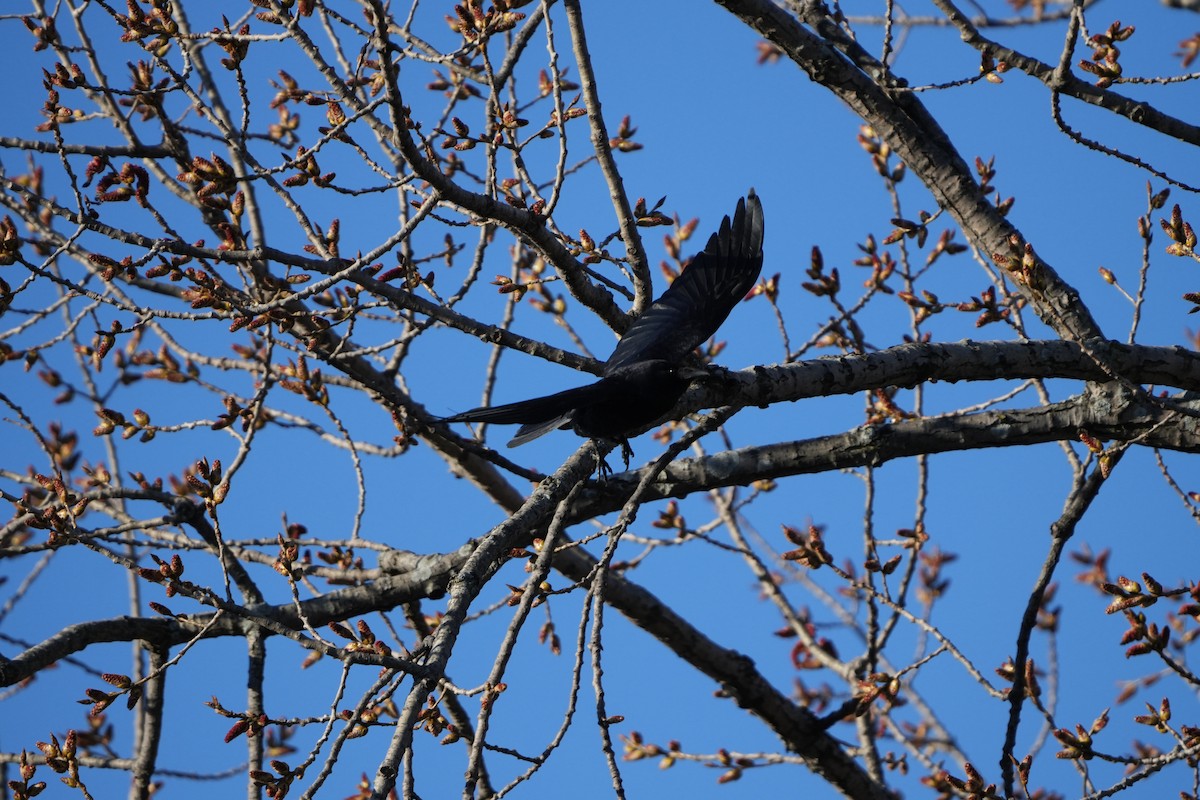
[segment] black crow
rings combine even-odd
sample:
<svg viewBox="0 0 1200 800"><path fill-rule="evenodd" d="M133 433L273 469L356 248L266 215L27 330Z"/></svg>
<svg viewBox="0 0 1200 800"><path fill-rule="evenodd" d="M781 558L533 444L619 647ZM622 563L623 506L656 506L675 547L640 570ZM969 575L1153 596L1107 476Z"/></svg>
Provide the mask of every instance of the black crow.
<svg viewBox="0 0 1200 800"><path fill-rule="evenodd" d="M444 418L444 422L484 422L521 425L508 447L520 445L553 430L570 428L583 437L620 441L628 462L628 434L657 420L673 408L691 380L708 374L705 370L683 366L686 357L713 334L755 284L761 270L764 221L761 203L752 188L745 199L739 200L733 218L724 217L718 231L657 300L630 325L604 366L601 378L594 383L542 397L502 405L480 408Z"/></svg>

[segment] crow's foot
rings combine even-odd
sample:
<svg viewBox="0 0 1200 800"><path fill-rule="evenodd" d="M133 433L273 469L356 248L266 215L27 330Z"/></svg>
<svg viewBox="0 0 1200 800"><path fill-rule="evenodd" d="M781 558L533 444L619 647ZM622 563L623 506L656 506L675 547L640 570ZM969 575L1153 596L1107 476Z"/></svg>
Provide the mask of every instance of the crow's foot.
<svg viewBox="0 0 1200 800"><path fill-rule="evenodd" d="M597 468L598 478L602 481L606 479L614 473L602 454L601 456L597 451Z"/></svg>
<svg viewBox="0 0 1200 800"><path fill-rule="evenodd" d="M625 470L628 471L630 467L630 462L633 455L633 451L627 439L621 439L619 442L621 450L621 454L623 461Z"/></svg>
<svg viewBox="0 0 1200 800"><path fill-rule="evenodd" d="M624 468L627 472L629 469L633 451L627 439L618 439L615 444L619 445ZM597 449L597 470L599 479L603 480L612 475L614 471Z"/></svg>

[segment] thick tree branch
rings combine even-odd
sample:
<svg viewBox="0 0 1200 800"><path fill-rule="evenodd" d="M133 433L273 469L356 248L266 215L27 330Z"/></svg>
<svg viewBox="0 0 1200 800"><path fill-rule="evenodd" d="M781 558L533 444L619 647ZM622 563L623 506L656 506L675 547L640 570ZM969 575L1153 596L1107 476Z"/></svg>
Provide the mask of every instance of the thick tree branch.
<svg viewBox="0 0 1200 800"><path fill-rule="evenodd" d="M1051 65L1012 49L982 35L971 19L948 0L933 0L950 22L960 31L962 39L966 44L1039 80L1050 89L1122 116L1133 122L1193 145L1200 145L1200 127L1171 116L1142 101L1133 100L1109 89L1101 89L1077 77L1068 70L1061 72Z"/></svg>
<svg viewBox="0 0 1200 800"><path fill-rule="evenodd" d="M705 406L732 404L764 406L773 403L888 387L910 388L925 383L1041 378L1056 378L1100 382L1118 379L1133 383L1200 391L1200 353L1180 347L1150 347L1096 339L1079 343L1058 340L1001 342L907 343L868 354L827 357L792 364L761 367L721 374L701 396Z"/></svg>
<svg viewBox="0 0 1200 800"><path fill-rule="evenodd" d="M766 722L789 749L801 755L810 768L848 798L890 800L892 793L871 779L840 743L826 732L808 710L799 706L776 688L760 673L750 658L738 652L719 646L650 592L618 574L611 573L606 577L605 601L664 644L685 661L713 679L740 705ZM577 548L561 551L555 557L554 566L570 579L584 581L596 564L595 558Z"/></svg>
<svg viewBox="0 0 1200 800"><path fill-rule="evenodd" d="M425 598L443 596L452 577L473 551L475 544L472 540L449 554L421 555L399 551L380 560L390 575L368 585L345 588L299 603L299 611L293 603L244 607L239 614L226 613L207 630L203 638L231 636L245 637L249 630L265 626L267 633L305 630L300 612L309 624L316 627ZM9 686L27 678L66 656L79 652L94 644L119 641L145 641L153 646L170 647L191 641L201 629L212 622L212 614L181 615L174 618L123 617L85 622L70 626L11 659L0 659L0 686ZM362 653L330 652L335 657L362 660L366 663L388 663L395 667L420 674L424 670L417 665L397 659L378 659ZM307 642L316 649L325 650L313 642Z"/></svg>
<svg viewBox="0 0 1200 800"><path fill-rule="evenodd" d="M646 500L684 497L719 487L749 485L755 481L865 466L877 466L899 458L992 447L1026 446L1045 442L1078 440L1081 431L1103 440L1134 441L1145 446L1200 453L1200 402L1193 400L1178 404L1183 412L1164 424L1163 419L1174 412L1128 404L1114 404L1108 396L1083 394L1066 401L1043 407L897 421L886 425L868 425L835 435L725 451L701 458L682 459L669 465L646 493ZM617 510L628 492L640 480L642 469L617 475L583 495L571 518L580 521Z"/></svg>
<svg viewBox="0 0 1200 800"><path fill-rule="evenodd" d="M891 77L882 67L872 67L872 59L814 3L803 4L817 33L811 31L770 0L716 0L781 50L816 82L832 91L881 136L933 194L939 205L948 210L970 240L987 256L998 254L1008 258L1012 252L1020 262L1026 241L985 197L968 166L945 133L916 96L898 86L880 85ZM1073 287L1065 283L1056 271L1030 251L1031 264L1025 275L1012 274L1024 288L1042 320L1065 339L1097 338L1102 332ZM853 62L839 48L855 54Z"/></svg>

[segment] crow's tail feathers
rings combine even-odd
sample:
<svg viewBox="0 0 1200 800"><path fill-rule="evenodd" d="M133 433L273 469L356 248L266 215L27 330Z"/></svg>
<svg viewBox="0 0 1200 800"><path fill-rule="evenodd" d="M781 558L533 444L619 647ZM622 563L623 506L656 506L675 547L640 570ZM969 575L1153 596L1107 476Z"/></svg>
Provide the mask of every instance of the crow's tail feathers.
<svg viewBox="0 0 1200 800"><path fill-rule="evenodd" d="M502 405L479 408L448 417L443 418L443 422L478 422L522 425L508 445L513 448L556 429L570 425L574 410L590 386L585 386L542 397Z"/></svg>
<svg viewBox="0 0 1200 800"><path fill-rule="evenodd" d="M511 449L557 429L569 427L573 420L573 412L569 411L547 421L539 423L529 423L522 425L514 436L507 444Z"/></svg>

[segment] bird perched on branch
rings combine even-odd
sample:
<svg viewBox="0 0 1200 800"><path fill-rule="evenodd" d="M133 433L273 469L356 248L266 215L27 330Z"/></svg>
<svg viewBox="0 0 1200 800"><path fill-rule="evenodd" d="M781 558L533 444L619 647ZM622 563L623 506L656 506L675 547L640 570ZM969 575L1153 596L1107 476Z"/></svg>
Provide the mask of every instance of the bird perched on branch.
<svg viewBox="0 0 1200 800"><path fill-rule="evenodd" d="M764 222L761 202L752 188L746 198L739 200L732 221L727 215L706 245L654 303L630 325L605 364L598 382L542 397L501 405L479 408L442 419L446 422L481 422L522 425L507 446L516 447L553 430L570 428L583 437L619 441L628 466L628 435L662 417L672 409L692 380L709 374L706 370L684 366L685 358L714 333L755 284L761 271Z"/></svg>

